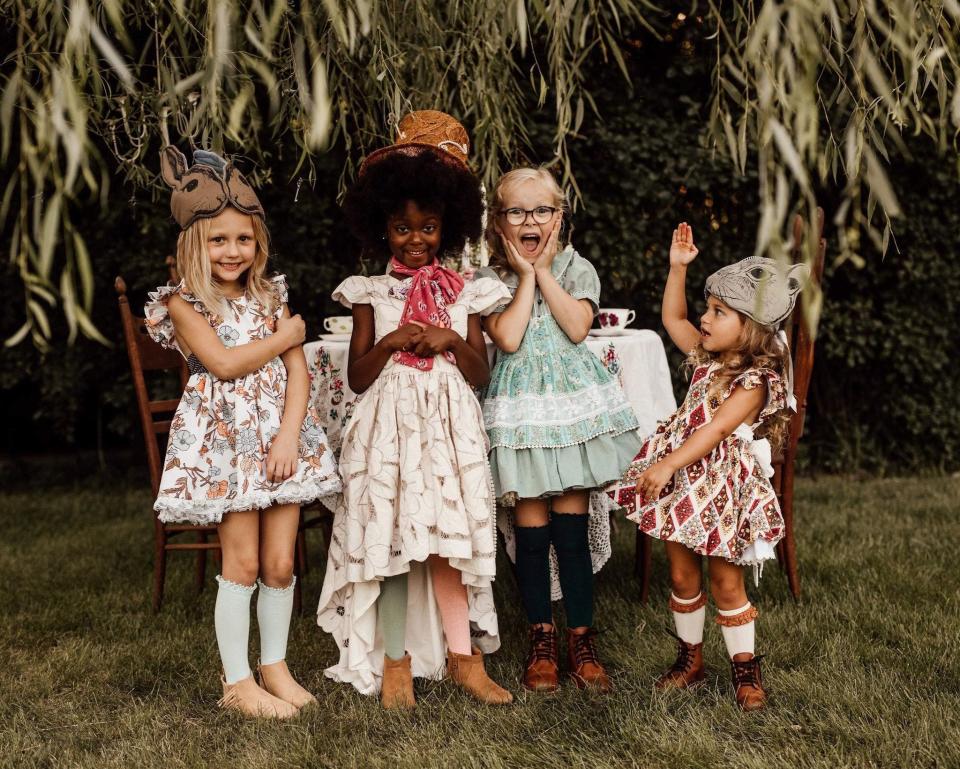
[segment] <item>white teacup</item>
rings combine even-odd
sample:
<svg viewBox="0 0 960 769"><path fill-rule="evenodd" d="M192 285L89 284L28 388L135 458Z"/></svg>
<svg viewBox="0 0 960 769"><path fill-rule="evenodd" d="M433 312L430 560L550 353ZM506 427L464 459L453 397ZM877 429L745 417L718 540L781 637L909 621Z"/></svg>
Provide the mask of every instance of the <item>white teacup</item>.
<svg viewBox="0 0 960 769"><path fill-rule="evenodd" d="M610 329L623 328L629 325L635 318L636 314L634 310L623 308L600 308L598 315L598 321L601 328L606 329Z"/></svg>
<svg viewBox="0 0 960 769"><path fill-rule="evenodd" d="M337 334L347 334L352 333L353 321L352 316L333 316L324 318L323 325L327 332Z"/></svg>

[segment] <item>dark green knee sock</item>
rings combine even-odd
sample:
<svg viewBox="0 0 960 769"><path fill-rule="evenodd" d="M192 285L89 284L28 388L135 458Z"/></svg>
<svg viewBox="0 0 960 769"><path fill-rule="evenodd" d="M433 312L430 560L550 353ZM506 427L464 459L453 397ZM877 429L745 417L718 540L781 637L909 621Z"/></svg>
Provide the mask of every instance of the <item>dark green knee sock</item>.
<svg viewBox="0 0 960 769"><path fill-rule="evenodd" d="M551 538L557 555L560 581L568 627L590 627L593 623L593 571L588 539L588 514L568 514L551 512L550 519Z"/></svg>
<svg viewBox="0 0 960 769"><path fill-rule="evenodd" d="M518 584L529 624L552 623L552 614L550 598L549 551L550 539L550 526L524 527L516 526L516 564Z"/></svg>
<svg viewBox="0 0 960 769"><path fill-rule="evenodd" d="M406 618L408 595L408 574L405 573L385 578L381 584L380 594L377 600L378 619L384 642L384 650L387 657L396 660L402 659L406 655L405 642Z"/></svg>

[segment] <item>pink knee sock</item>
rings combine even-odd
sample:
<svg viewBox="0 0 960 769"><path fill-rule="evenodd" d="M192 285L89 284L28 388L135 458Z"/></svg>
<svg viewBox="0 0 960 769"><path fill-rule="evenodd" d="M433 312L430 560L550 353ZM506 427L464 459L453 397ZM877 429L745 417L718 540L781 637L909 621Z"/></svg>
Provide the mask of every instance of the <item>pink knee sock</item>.
<svg viewBox="0 0 960 769"><path fill-rule="evenodd" d="M440 557L430 557L430 567L433 586L449 651L467 656L472 653L470 635L466 586L462 583L460 572L449 564L448 560Z"/></svg>

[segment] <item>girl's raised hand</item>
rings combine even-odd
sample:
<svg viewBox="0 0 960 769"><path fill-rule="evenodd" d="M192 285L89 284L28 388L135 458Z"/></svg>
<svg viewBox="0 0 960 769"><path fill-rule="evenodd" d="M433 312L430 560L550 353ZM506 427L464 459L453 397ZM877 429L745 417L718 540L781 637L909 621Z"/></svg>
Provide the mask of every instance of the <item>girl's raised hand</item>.
<svg viewBox="0 0 960 769"><path fill-rule="evenodd" d="M686 222L682 222L673 232L673 236L669 256L671 266L685 266L692 262L698 254L698 250L694 244L692 229Z"/></svg>
<svg viewBox="0 0 960 769"><path fill-rule="evenodd" d="M534 274L534 266L522 257L512 243L508 241L504 235L501 235L501 240L508 263L512 270L519 276L526 274Z"/></svg>
<svg viewBox="0 0 960 769"><path fill-rule="evenodd" d="M562 213L556 220L545 245L538 258L534 263L534 269L537 271L550 271L553 262L558 252L558 245L559 233L562 222Z"/></svg>

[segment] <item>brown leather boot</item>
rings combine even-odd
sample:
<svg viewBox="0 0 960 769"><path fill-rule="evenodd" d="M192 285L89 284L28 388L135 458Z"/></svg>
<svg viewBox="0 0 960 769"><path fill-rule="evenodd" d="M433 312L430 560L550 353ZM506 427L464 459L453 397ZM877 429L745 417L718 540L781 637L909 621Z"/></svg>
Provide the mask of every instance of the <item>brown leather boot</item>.
<svg viewBox="0 0 960 769"><path fill-rule="evenodd" d="M525 665L523 680L524 687L532 691L547 692L557 691L559 684L559 659L557 633L554 626L531 625L529 630L530 650Z"/></svg>
<svg viewBox="0 0 960 769"><path fill-rule="evenodd" d="M578 688L593 688L603 693L609 693L612 689L612 684L597 655L594 638L597 634L596 629L590 628L578 634L567 628L569 674Z"/></svg>
<svg viewBox="0 0 960 769"><path fill-rule="evenodd" d="M499 705L512 703L513 699L512 694L495 683L485 672L482 652L474 646L472 655L464 655L449 651L447 659L447 676L464 689L480 702Z"/></svg>
<svg viewBox="0 0 960 769"><path fill-rule="evenodd" d="M732 678L735 691L735 696L737 703L743 711L751 711L763 709L766 704L767 695L763 687L760 665L761 656L741 662L731 659Z"/></svg>
<svg viewBox="0 0 960 769"><path fill-rule="evenodd" d="M407 709L415 707L415 701L411 669L411 656L407 653L403 658L395 660L385 655L383 677L381 688L381 704L386 709Z"/></svg>
<svg viewBox="0 0 960 769"><path fill-rule="evenodd" d="M659 690L672 689L685 689L695 686L705 679L705 667L702 652L703 644L689 644L673 634L678 644L678 653L674 664L655 682L655 688Z"/></svg>

